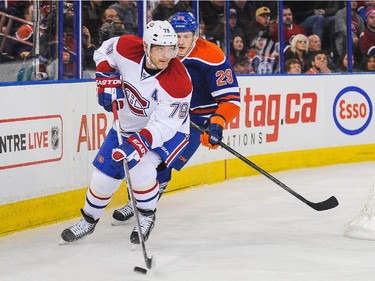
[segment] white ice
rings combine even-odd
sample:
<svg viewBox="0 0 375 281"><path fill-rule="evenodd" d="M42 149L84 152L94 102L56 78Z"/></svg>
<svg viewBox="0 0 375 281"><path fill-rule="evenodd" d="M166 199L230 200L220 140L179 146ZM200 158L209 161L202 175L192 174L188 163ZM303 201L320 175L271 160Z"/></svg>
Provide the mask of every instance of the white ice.
<svg viewBox="0 0 375 281"><path fill-rule="evenodd" d="M94 233L81 241L68 245L59 245L61 231L77 221L76 219L17 233L0 238L0 281L42 281L114 281L137 280L168 281L285 281L375 281L375 241L355 240L343 236L343 224L361 211L375 171L375 161L280 172L273 175L309 200L315 202L324 200L332 195L336 196L340 203L335 209L318 212L307 206L262 175L231 180L222 183L190 189L166 195L159 201L155 228L146 244L148 255L153 256L154 264L145 276L133 272L134 266L145 267L140 246L133 249L129 241L129 236L134 224L134 219L127 225L112 227L112 210L106 210Z"/></svg>

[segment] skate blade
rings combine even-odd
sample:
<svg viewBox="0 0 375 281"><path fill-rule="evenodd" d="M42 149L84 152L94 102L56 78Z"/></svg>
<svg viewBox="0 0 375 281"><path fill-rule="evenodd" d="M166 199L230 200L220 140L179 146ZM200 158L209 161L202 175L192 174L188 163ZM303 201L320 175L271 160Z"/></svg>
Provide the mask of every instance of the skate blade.
<svg viewBox="0 0 375 281"><path fill-rule="evenodd" d="M59 245L68 245L74 243L72 242L68 242L62 239L61 239L59 243Z"/></svg>
<svg viewBox="0 0 375 281"><path fill-rule="evenodd" d="M87 237L84 237L80 238L80 239L69 242L66 241L62 239L60 240L59 245L64 245L77 244L78 242L79 241L84 239L85 238Z"/></svg>
<svg viewBox="0 0 375 281"><path fill-rule="evenodd" d="M121 221L115 220L111 223L112 226L116 226L129 225L127 224L131 223L131 219L125 221Z"/></svg>
<svg viewBox="0 0 375 281"><path fill-rule="evenodd" d="M116 221L118 220L114 221L111 223L111 226L117 226L126 225L127 223L127 221Z"/></svg>

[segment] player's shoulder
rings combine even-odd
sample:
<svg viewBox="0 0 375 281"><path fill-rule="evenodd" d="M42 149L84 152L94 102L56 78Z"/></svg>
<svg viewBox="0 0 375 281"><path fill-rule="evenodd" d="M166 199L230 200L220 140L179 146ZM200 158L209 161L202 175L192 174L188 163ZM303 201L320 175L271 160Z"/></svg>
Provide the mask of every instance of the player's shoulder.
<svg viewBox="0 0 375 281"><path fill-rule="evenodd" d="M184 98L188 96L192 91L192 83L189 74L184 66L179 60L175 58L170 61L169 65L157 78L162 88L171 96L175 98Z"/></svg>
<svg viewBox="0 0 375 281"><path fill-rule="evenodd" d="M142 37L140 38L136 36L128 34L119 37L118 42L116 48L117 52L122 56L128 59L138 62L140 62L140 61L144 54Z"/></svg>
<svg viewBox="0 0 375 281"><path fill-rule="evenodd" d="M204 40L200 38L199 37L196 41L195 46L193 50L189 55L189 58L195 58L208 64L215 64L215 65L223 63L225 60L225 56L223 52L220 48L220 47L213 43L206 40Z"/></svg>

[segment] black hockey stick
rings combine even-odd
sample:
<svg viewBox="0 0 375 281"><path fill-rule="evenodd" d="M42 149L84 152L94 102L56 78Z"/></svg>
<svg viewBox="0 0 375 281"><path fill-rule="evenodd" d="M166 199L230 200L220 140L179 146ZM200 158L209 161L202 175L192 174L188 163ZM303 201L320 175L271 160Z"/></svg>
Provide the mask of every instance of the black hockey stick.
<svg viewBox="0 0 375 281"><path fill-rule="evenodd" d="M294 196L298 199L317 211L322 211L331 209L336 207L339 203L336 197L332 196L324 201L315 203L308 200L293 190L282 182L254 163L246 158L242 155L221 141L219 143L220 146L238 158L275 183ZM195 123L191 122L191 127L197 130L202 133L205 131Z"/></svg>
<svg viewBox="0 0 375 281"><path fill-rule="evenodd" d="M125 158L123 161L127 187L134 214L137 223L139 240L142 246L142 250L145 263L147 268L151 270L152 264L152 255L150 259L147 254L144 238L141 229L139 214L138 210L136 207L136 203L132 186L130 174L128 164ZM120 130L120 124L118 116L117 107L117 102L113 102L112 105L112 109L114 116L114 120L115 126L117 133L118 141L120 145L124 142L123 141Z"/></svg>

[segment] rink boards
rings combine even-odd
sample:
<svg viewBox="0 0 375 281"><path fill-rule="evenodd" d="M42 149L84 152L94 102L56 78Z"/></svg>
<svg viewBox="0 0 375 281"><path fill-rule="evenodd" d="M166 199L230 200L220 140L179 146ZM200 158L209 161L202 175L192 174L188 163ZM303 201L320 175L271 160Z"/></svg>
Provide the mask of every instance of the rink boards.
<svg viewBox="0 0 375 281"><path fill-rule="evenodd" d="M8 85L0 87L1 102L0 107L0 236L25 229L72 218L79 215L93 168L91 163L112 124L112 114L103 111L96 101L95 83L91 81L32 85ZM334 75L322 76L312 75L308 76L267 76L239 77L242 104L241 113L228 127L224 135L224 142L269 172L305 167L375 160L373 109L375 95L372 85L373 75ZM213 151L201 148L182 171L174 174L173 180L168 187L170 191L222 181L231 178L258 174L254 170L223 149ZM122 204L126 199L126 190L123 185L113 198L110 206Z"/></svg>

